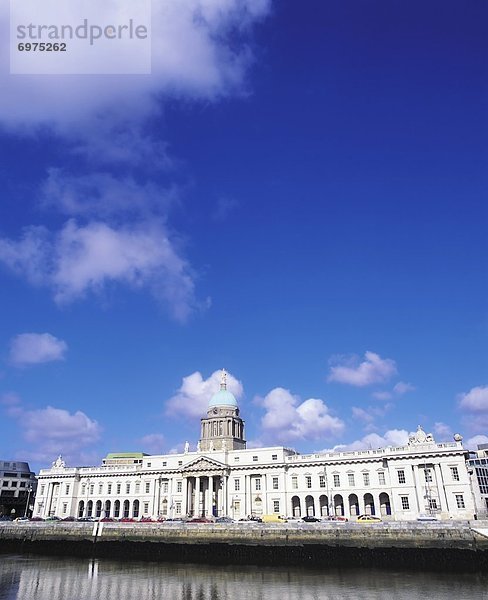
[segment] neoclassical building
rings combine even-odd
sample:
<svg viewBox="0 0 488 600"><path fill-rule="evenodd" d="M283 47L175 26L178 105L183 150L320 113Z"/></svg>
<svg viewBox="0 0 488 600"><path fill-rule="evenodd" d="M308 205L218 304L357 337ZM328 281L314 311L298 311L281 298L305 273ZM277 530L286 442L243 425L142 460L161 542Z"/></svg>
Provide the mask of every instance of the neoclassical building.
<svg viewBox="0 0 488 600"><path fill-rule="evenodd" d="M138 518L172 518L180 516L228 516L237 519L247 516L277 513L284 516L316 516L339 515L351 518L363 513L377 515L386 520L412 520L423 514L434 514L440 519L473 519L475 510L466 461L468 455L458 434L452 442L438 443L420 427L405 446L353 451L303 454L282 446L250 449L246 447L244 426L235 397L227 388L224 370L220 390L210 399L206 417L201 419L201 437L194 451L187 442L182 454L150 455L142 453L110 453L99 467L67 467L60 456L49 469L40 470L34 516Z"/></svg>

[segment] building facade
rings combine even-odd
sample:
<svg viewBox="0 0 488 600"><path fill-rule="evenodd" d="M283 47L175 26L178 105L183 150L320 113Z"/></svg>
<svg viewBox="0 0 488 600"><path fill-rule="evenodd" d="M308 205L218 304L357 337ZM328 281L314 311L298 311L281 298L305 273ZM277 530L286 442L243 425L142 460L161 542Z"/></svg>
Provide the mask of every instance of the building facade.
<svg viewBox="0 0 488 600"><path fill-rule="evenodd" d="M99 467L67 467L60 456L50 469L41 470L34 516L116 518L174 518L182 516L228 516L237 519L252 515L277 514L296 517L333 515L354 518L361 514L377 515L386 520L412 520L425 513L441 519L473 519L475 508L466 461L467 455L459 435L451 442L438 443L420 427L405 446L343 452L301 454L283 446L247 449L244 435L244 426L235 397L227 390L224 371L220 391L210 400L206 417L201 419L201 437L194 451L187 442L182 454L154 455L122 453L108 455Z"/></svg>
<svg viewBox="0 0 488 600"><path fill-rule="evenodd" d="M27 462L11 461L0 461L0 516L18 517L32 514L29 507L34 500L36 490L37 480L34 472L31 471Z"/></svg>
<svg viewBox="0 0 488 600"><path fill-rule="evenodd" d="M468 472L470 476L477 517L481 519L488 519L488 444L480 444L467 462Z"/></svg>

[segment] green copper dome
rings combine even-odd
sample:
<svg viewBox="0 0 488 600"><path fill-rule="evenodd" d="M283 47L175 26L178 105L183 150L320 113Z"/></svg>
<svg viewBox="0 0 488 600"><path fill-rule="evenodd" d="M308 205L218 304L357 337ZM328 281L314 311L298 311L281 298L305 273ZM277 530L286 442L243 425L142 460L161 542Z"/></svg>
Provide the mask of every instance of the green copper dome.
<svg viewBox="0 0 488 600"><path fill-rule="evenodd" d="M225 370L226 369L222 369L221 377L220 390L215 394L213 396L209 402L209 408L213 407L222 406L226 406L237 407L237 402L235 396L231 392L227 390L227 374Z"/></svg>
<svg viewBox="0 0 488 600"><path fill-rule="evenodd" d="M225 389L221 389L215 394L213 396L209 402L209 407L224 406L228 406L237 407L237 402L235 396L229 391Z"/></svg>

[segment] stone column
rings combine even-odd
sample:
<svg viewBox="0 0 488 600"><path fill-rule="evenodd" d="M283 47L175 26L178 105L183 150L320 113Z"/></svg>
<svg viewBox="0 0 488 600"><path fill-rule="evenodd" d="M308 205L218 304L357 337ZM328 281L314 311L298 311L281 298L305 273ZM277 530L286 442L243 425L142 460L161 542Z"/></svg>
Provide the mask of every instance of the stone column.
<svg viewBox="0 0 488 600"><path fill-rule="evenodd" d="M183 480L182 489L183 493L182 510L182 516L186 516L188 509L188 478L184 478Z"/></svg>
<svg viewBox="0 0 488 600"><path fill-rule="evenodd" d="M194 516L197 516L196 517L201 515L200 510L200 493L201 479L200 477L196 477L195 490L194 511Z"/></svg>
<svg viewBox="0 0 488 600"><path fill-rule="evenodd" d="M441 467L439 463L435 463L434 468L436 477L435 478L438 492L439 504L440 504L439 509L443 511L449 512L449 505L446 492L442 475Z"/></svg>
<svg viewBox="0 0 488 600"><path fill-rule="evenodd" d="M212 507L213 509L213 498L214 478L211 476L209 476L208 479L207 497L206 508L206 516L210 518L213 514Z"/></svg>
<svg viewBox="0 0 488 600"><path fill-rule="evenodd" d="M420 475L418 465L413 465L412 467L416 502L417 514L421 512L425 512L426 499L423 496L426 485L425 476L425 472L423 475L423 482L419 481ZM418 497L420 493L422 497Z"/></svg>
<svg viewBox="0 0 488 600"><path fill-rule="evenodd" d="M222 498L221 500L222 510L222 516L230 516L228 513L228 478L225 474L222 477L222 490L221 494Z"/></svg>

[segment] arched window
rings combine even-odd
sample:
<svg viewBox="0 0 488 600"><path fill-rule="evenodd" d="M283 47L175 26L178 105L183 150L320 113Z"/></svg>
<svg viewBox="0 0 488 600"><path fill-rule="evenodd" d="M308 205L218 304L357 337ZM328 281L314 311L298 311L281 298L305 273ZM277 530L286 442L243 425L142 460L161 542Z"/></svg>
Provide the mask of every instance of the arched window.
<svg viewBox="0 0 488 600"><path fill-rule="evenodd" d="M293 496L292 499L292 515L295 517L301 517L301 511L300 498L297 496Z"/></svg>
<svg viewBox="0 0 488 600"><path fill-rule="evenodd" d="M134 518L138 518L139 516L139 500L134 500L133 505L132 517Z"/></svg>
<svg viewBox="0 0 488 600"><path fill-rule="evenodd" d="M352 494L350 495L349 496L349 507L350 515L353 516L359 516L360 513L358 496L356 494Z"/></svg>
<svg viewBox="0 0 488 600"><path fill-rule="evenodd" d="M96 503L96 518L100 518L101 516L102 504L101 500L98 500Z"/></svg>
<svg viewBox="0 0 488 600"><path fill-rule="evenodd" d="M389 495L386 493L381 493L379 497L380 505L380 514L384 516L387 515L391 515L391 507Z"/></svg>
<svg viewBox="0 0 488 600"><path fill-rule="evenodd" d="M309 516L315 516L315 511L314 500L312 496L308 495L305 499L306 511L306 515Z"/></svg>
<svg viewBox="0 0 488 600"><path fill-rule="evenodd" d="M117 500L114 503L114 518L119 518L120 516L120 502L121 501Z"/></svg>
<svg viewBox="0 0 488 600"><path fill-rule="evenodd" d="M129 500L125 500L123 504L123 518L129 518L130 512L130 504Z"/></svg>
<svg viewBox="0 0 488 600"><path fill-rule="evenodd" d="M79 502L78 509L78 518L82 518L84 516L84 512L85 504L83 500Z"/></svg>
<svg viewBox="0 0 488 600"><path fill-rule="evenodd" d="M328 498L326 495L322 495L319 497L320 515L320 516L324 517L329 515L329 503Z"/></svg>
<svg viewBox="0 0 488 600"><path fill-rule="evenodd" d="M111 503L108 499L105 503L104 513L104 517L109 518L110 516L111 507Z"/></svg>
<svg viewBox="0 0 488 600"><path fill-rule="evenodd" d="M93 513L93 501L91 500L89 500L87 504L87 517L92 517Z"/></svg>
<svg viewBox="0 0 488 600"><path fill-rule="evenodd" d="M373 496L369 493L364 495L365 513L365 514L370 515L375 515L375 509Z"/></svg>
<svg viewBox="0 0 488 600"><path fill-rule="evenodd" d="M344 516L344 508L343 497L339 494L338 494L334 496L334 512L336 516Z"/></svg>

